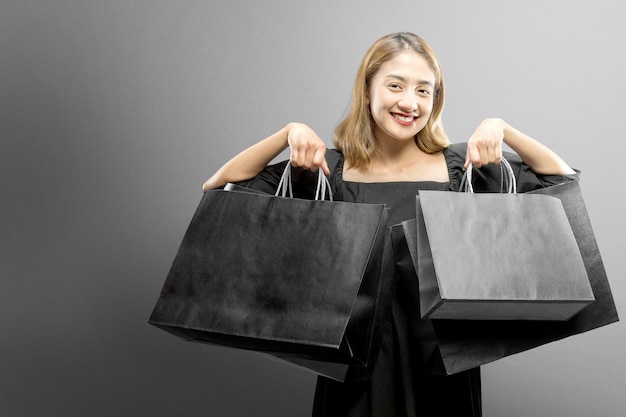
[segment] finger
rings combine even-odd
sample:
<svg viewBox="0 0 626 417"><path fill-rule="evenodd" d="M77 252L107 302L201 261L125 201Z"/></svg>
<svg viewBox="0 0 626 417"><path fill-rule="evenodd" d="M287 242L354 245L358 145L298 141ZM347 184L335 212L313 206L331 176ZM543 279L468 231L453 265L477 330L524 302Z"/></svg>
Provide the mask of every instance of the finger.
<svg viewBox="0 0 626 417"><path fill-rule="evenodd" d="M314 153L311 148L307 148L302 152L301 163L301 167L308 170L311 170L313 166L313 159L315 154Z"/></svg>
<svg viewBox="0 0 626 417"><path fill-rule="evenodd" d="M325 157L322 163L321 167L325 175L328 176L330 175L330 172L327 160L326 161Z"/></svg>
<svg viewBox="0 0 626 417"><path fill-rule="evenodd" d="M310 162L307 162L310 160L309 153L306 147L300 146L294 146L291 151L290 161L292 166L294 167L308 169L310 168Z"/></svg>
<svg viewBox="0 0 626 417"><path fill-rule="evenodd" d="M467 152L467 158L466 156L467 161L472 163L476 168L480 168L481 166L481 160L480 153L478 149L475 145L471 144L468 144Z"/></svg>
<svg viewBox="0 0 626 417"><path fill-rule="evenodd" d="M325 174L329 175L327 163L325 157L326 150L325 147L320 147L314 152L313 156L312 167L315 169L322 168ZM325 167L326 169L323 168Z"/></svg>
<svg viewBox="0 0 626 417"><path fill-rule="evenodd" d="M496 154L495 147L490 145L487 150L488 152L489 163L496 163Z"/></svg>
<svg viewBox="0 0 626 417"><path fill-rule="evenodd" d="M502 155L502 145L500 141L497 141L495 147L495 158L494 162L497 164L499 164L501 163Z"/></svg>
<svg viewBox="0 0 626 417"><path fill-rule="evenodd" d="M481 166L484 166L489 164L490 162L490 151L488 147L482 147L480 150L480 154Z"/></svg>
<svg viewBox="0 0 626 417"><path fill-rule="evenodd" d="M297 161L300 156L299 153L298 148L294 146L292 146L291 149L290 157L291 165L295 167L297 167Z"/></svg>
<svg viewBox="0 0 626 417"><path fill-rule="evenodd" d="M297 152L297 156L294 160L295 166L305 169L310 170L311 166L312 157L310 148L308 143L301 143L298 147Z"/></svg>

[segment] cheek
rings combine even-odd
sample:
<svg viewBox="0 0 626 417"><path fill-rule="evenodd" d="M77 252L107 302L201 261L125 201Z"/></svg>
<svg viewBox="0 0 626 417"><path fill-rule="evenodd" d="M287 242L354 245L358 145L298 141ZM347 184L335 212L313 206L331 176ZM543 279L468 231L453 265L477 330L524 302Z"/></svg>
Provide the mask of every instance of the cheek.
<svg viewBox="0 0 626 417"><path fill-rule="evenodd" d="M377 112L384 112L388 111L389 105L388 101L390 101L384 95L378 94L379 95L374 95L371 99L369 104L370 110L370 112L374 113Z"/></svg>
<svg viewBox="0 0 626 417"><path fill-rule="evenodd" d="M370 101L369 101L368 105L369 111L372 116L375 116L380 110L380 104L375 98Z"/></svg>
<svg viewBox="0 0 626 417"><path fill-rule="evenodd" d="M429 115L431 114L433 110L434 104L431 100L430 102L422 103L422 112Z"/></svg>

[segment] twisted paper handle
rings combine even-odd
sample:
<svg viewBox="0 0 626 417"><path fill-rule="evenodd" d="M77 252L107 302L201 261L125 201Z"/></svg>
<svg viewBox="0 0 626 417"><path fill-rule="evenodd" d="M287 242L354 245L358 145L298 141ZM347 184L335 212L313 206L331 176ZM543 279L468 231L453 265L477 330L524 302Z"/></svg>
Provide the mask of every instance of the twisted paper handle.
<svg viewBox="0 0 626 417"><path fill-rule="evenodd" d="M515 176L509 162L505 158L501 158L500 168L501 172L501 192L505 192L511 194L517 194L517 185ZM465 172L461 182L461 191L472 193L474 192L472 184L472 177L473 165L471 162Z"/></svg>
<svg viewBox="0 0 626 417"><path fill-rule="evenodd" d="M276 191L275 196L293 198L293 190L291 178L291 163L288 162L282 175ZM331 186L327 178L324 174L322 169L319 167L318 173L317 188L316 186L315 200L325 200L326 194L328 194L329 201L333 201Z"/></svg>

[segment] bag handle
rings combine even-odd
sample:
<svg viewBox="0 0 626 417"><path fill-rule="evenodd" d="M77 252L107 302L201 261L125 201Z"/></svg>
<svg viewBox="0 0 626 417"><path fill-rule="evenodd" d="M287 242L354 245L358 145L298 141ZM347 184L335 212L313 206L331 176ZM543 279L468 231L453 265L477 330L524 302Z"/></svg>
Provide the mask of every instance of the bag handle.
<svg viewBox="0 0 626 417"><path fill-rule="evenodd" d="M278 184L275 196L293 198L293 188L291 178L291 163L288 161ZM327 178L324 174L322 169L320 167L318 171L317 188L316 186L315 200L325 200L326 195L328 193L329 201L333 201L331 186Z"/></svg>
<svg viewBox="0 0 626 417"><path fill-rule="evenodd" d="M516 178L509 162L505 158L501 158L500 168L501 174L501 192L506 189L506 193L513 194L517 193L517 189ZM472 178L473 164L470 163L462 178L460 188L461 191L471 193L475 193L472 184Z"/></svg>

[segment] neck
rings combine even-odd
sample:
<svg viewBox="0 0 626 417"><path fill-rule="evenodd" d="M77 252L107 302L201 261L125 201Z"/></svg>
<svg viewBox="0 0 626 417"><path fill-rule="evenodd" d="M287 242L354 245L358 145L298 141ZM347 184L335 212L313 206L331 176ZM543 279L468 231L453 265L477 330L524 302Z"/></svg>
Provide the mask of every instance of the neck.
<svg viewBox="0 0 626 417"><path fill-rule="evenodd" d="M416 159L424 153L418 148L418 147L414 140L409 140L405 141L378 141L379 151L374 159L374 163L382 167L389 167L400 168L415 163Z"/></svg>
<svg viewBox="0 0 626 417"><path fill-rule="evenodd" d="M353 170L348 166L344 165L344 177L345 181L366 182L422 181L448 182L449 178L447 165L442 151L432 154L426 153L419 149L414 140L404 141L379 141L379 151L374 157L371 165Z"/></svg>

